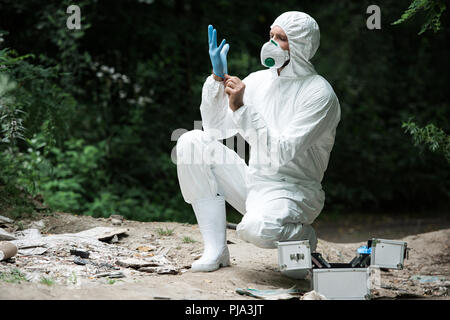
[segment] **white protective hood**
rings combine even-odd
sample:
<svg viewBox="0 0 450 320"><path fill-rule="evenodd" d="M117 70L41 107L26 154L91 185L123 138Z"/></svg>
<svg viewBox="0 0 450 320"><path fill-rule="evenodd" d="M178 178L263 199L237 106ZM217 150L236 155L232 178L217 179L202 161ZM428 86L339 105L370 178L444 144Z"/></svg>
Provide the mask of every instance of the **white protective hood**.
<svg viewBox="0 0 450 320"><path fill-rule="evenodd" d="M320 32L318 24L312 17L305 13L296 11L290 11L282 14L274 21L270 28L274 26L278 26L282 28L286 34L288 39L291 59L288 65L284 68L280 74L280 77L295 78L317 73L309 60L314 56L320 44Z"/></svg>

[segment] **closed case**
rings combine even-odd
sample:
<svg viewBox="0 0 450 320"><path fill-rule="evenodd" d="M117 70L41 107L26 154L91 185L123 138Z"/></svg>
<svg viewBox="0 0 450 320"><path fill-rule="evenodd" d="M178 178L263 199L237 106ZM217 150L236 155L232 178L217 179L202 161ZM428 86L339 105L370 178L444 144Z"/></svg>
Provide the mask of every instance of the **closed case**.
<svg viewBox="0 0 450 320"><path fill-rule="evenodd" d="M393 269L403 269L405 255L407 254L407 243L402 241L391 240L381 239L371 239L371 246L372 247L371 254L371 266L375 267Z"/></svg>
<svg viewBox="0 0 450 320"><path fill-rule="evenodd" d="M371 298L370 291L370 273L369 268L328 268L324 269L313 269L313 290L323 295L328 299L333 300L367 300Z"/></svg>
<svg viewBox="0 0 450 320"><path fill-rule="evenodd" d="M294 241L278 242L278 259L281 272L282 271L287 271L303 269L311 269L312 267L310 246L308 240L303 241Z"/></svg>

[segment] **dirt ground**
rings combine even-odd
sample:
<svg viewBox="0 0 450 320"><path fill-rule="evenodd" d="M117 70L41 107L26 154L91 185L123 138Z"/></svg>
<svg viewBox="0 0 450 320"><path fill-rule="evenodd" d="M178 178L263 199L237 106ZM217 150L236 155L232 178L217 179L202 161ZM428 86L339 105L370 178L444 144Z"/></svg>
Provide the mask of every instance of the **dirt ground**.
<svg viewBox="0 0 450 320"><path fill-rule="evenodd" d="M89 265L76 265L66 247L54 257L51 252L31 256L18 254L13 260L0 262L0 299L48 299L52 300L67 299L162 299L255 300L255 298L236 293L236 288L273 289L290 288L295 285L308 292L310 283L305 280L294 280L279 274L277 250L262 249L240 240L234 230L227 230L232 266L208 273L192 273L188 267L202 253L202 241L198 226L178 223L124 221L119 225L113 225L111 219L77 216L65 213L40 214L32 220L15 221L4 229L12 233L21 229L36 228L45 236L78 232L96 227L127 228L126 234L118 237L118 242L104 244L106 248L112 247L130 251L136 259L150 257L162 252L177 270L177 274L163 274L142 272L129 267L117 266L115 257L110 255L108 262L124 275L120 278L95 277L97 270ZM374 237L406 241L411 249L403 270L380 271L378 285L373 291L373 299L448 299L448 289L450 285L450 225L448 220L440 218L382 218L375 216L361 224L350 216L345 219L319 220L315 226L319 239L318 250L328 262L348 262L353 258L358 247L367 243L367 239ZM19 270L23 276L16 279L5 276ZM67 267L64 272L57 268L57 264L63 264ZM402 232L394 229L400 225Z"/></svg>

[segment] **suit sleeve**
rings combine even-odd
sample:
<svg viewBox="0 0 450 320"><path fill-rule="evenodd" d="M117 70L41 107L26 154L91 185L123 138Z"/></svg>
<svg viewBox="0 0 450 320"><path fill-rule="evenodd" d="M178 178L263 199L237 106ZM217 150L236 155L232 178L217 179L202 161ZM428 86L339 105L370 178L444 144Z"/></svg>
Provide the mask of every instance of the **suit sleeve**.
<svg viewBox="0 0 450 320"><path fill-rule="evenodd" d="M225 92L223 83L215 80L211 74L204 83L202 91L202 99L200 109L202 120L202 124L205 132L209 133L217 139L225 139L235 135L237 132L237 128L228 111L229 107L228 98Z"/></svg>
<svg viewBox="0 0 450 320"><path fill-rule="evenodd" d="M278 168L285 165L298 155L303 153L314 144L323 133L336 122L340 116L339 107L339 103L334 93L327 88L320 88L313 91L307 95L308 97L298 103L298 111L295 115L292 120L280 134L276 135L268 128L265 121L261 115L253 105L245 105L232 114L233 119L240 132L252 148L257 148L258 160L259 164L267 165Z"/></svg>

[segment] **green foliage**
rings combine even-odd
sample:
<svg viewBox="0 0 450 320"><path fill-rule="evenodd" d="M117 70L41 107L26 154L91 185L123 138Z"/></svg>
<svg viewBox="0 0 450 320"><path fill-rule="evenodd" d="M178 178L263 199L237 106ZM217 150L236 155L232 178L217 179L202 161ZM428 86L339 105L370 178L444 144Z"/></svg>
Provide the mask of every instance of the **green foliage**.
<svg viewBox="0 0 450 320"><path fill-rule="evenodd" d="M394 22L393 25L399 24L404 22L415 16L420 12L426 12L425 21L422 26L419 35L423 33L428 30L433 30L435 33L441 29L441 17L443 13L446 9L446 4L444 0L413 0L407 10L402 14L401 18Z"/></svg>
<svg viewBox="0 0 450 320"><path fill-rule="evenodd" d="M244 2L235 0L214 2L188 0L166 1L80 1L82 30L66 29L66 8L72 1L28 1L0 0L0 30L0 54L0 74L2 87L14 86L3 95L1 128L0 159L0 209L12 206L19 212L30 212L26 198L41 195L53 209L101 217L118 214L132 220L196 222L191 206L184 202L179 189L176 167L170 158L176 143L170 139L175 128L193 129L193 121L201 120L199 109L202 86L211 69L207 49L207 25L212 23L231 45L228 57L230 73L243 78L251 72L262 69L259 60L260 46L266 41L269 26L281 12L297 9L311 14L318 21L321 31L321 46L312 61L318 72L331 83L341 103L342 119L337 131L336 142L323 183L326 194L326 211L382 210L433 208L448 195L450 170L435 153L418 153L400 125L414 114L418 123L434 123L448 133L449 102L444 94L447 90L450 71L448 42L449 30L443 28L446 14L444 1L383 0L380 4L384 21L393 21L410 5L401 21L408 21L403 28L385 24L379 32L366 29L364 11L371 2L346 0L330 2L286 0L282 2L249 0ZM414 31L420 28L417 19L410 18L426 14L423 30L442 30L418 39Z"/></svg>
<svg viewBox="0 0 450 320"><path fill-rule="evenodd" d="M188 236L184 236L182 242L185 243L194 243L197 241L193 239Z"/></svg>
<svg viewBox="0 0 450 320"><path fill-rule="evenodd" d="M169 236L173 235L174 231L174 229L170 229L166 227L165 229L161 228L157 228L157 230L156 230L158 234L158 235L163 236Z"/></svg>
<svg viewBox="0 0 450 320"><path fill-rule="evenodd" d="M26 282L27 280L24 273L22 273L19 269L15 268L8 272L0 272L0 281L2 281L10 283L17 283Z"/></svg>
<svg viewBox="0 0 450 320"><path fill-rule="evenodd" d="M0 127L2 136L0 136L2 143L10 143L13 147L18 139L24 139L24 133L25 129L22 124L24 111L18 108L15 102L12 92L17 88L17 84L9 79L9 77L5 74L0 74Z"/></svg>
<svg viewBox="0 0 450 320"><path fill-rule="evenodd" d="M55 284L55 281L51 278L45 277L41 277L40 283L43 284L48 285L46 286L51 286Z"/></svg>
<svg viewBox="0 0 450 320"><path fill-rule="evenodd" d="M425 145L430 151L439 153L444 155L445 159L450 163L450 136L445 133L442 129L438 128L433 124L429 124L424 127L420 127L415 123L410 120L407 122L403 123L402 128L405 128L405 132L411 134L415 146L420 146Z"/></svg>

